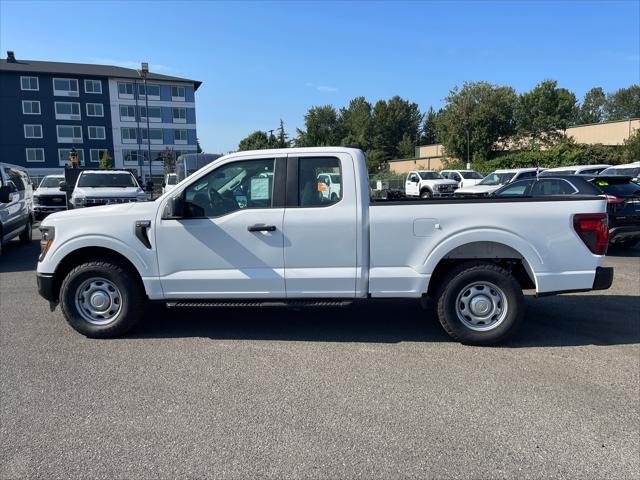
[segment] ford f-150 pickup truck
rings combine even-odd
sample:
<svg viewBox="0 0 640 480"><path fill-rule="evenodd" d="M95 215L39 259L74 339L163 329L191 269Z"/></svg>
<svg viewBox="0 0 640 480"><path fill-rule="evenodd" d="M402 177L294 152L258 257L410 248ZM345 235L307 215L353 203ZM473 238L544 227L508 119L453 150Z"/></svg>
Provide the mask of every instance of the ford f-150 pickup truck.
<svg viewBox="0 0 640 480"><path fill-rule="evenodd" d="M374 201L370 198L364 153L352 148L322 147L241 152L221 157L179 183L174 189L152 202L102 206L52 214L41 224L42 248L37 270L39 293L54 306L59 303L69 325L88 337L109 337L123 334L139 321L148 301L160 301L174 307L253 306L292 305L296 307L344 305L359 300L382 298L433 298L444 329L455 339L472 345L501 342L513 333L524 317L524 289L534 289L538 295L609 288L614 270L601 267L608 242L606 199L593 196L461 199L453 198ZM332 174L340 183L339 195L325 196L321 174Z"/></svg>

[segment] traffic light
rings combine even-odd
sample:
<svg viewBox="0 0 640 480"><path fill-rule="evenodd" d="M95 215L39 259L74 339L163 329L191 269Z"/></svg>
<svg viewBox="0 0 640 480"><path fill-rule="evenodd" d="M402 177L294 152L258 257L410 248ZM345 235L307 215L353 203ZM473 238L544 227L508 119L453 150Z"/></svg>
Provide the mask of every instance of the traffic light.
<svg viewBox="0 0 640 480"><path fill-rule="evenodd" d="M72 147L71 151L70 152L69 157L71 164L72 168L77 168L78 164L77 152L75 148Z"/></svg>

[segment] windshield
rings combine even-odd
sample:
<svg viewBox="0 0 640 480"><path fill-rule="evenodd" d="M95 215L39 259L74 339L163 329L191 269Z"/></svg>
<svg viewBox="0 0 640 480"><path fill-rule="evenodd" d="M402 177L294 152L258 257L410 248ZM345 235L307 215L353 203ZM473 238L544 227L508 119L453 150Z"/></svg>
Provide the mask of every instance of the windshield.
<svg viewBox="0 0 640 480"><path fill-rule="evenodd" d="M640 175L640 167L616 168L611 167L601 171L601 175L629 176L635 178Z"/></svg>
<svg viewBox="0 0 640 480"><path fill-rule="evenodd" d="M515 176L515 173L495 173L495 172L486 176L478 185L499 185L507 183Z"/></svg>
<svg viewBox="0 0 640 480"><path fill-rule="evenodd" d="M167 185L174 185L176 184L177 176L176 174L171 174L167 176Z"/></svg>
<svg viewBox="0 0 640 480"><path fill-rule="evenodd" d="M477 172L473 171L461 171L460 173L463 178L468 179L482 179L483 177L482 175Z"/></svg>
<svg viewBox="0 0 640 480"><path fill-rule="evenodd" d="M80 177L78 181L78 187L120 187L124 188L129 187L138 187L138 184L132 174L124 172L92 173L84 172Z"/></svg>
<svg viewBox="0 0 640 480"><path fill-rule="evenodd" d="M64 181L64 177L60 177L46 176L41 182L39 186L39 187L50 188L55 188L59 187L60 182Z"/></svg>
<svg viewBox="0 0 640 480"><path fill-rule="evenodd" d="M439 173L435 172L418 172L420 176L423 180L428 180L443 179L443 178Z"/></svg>

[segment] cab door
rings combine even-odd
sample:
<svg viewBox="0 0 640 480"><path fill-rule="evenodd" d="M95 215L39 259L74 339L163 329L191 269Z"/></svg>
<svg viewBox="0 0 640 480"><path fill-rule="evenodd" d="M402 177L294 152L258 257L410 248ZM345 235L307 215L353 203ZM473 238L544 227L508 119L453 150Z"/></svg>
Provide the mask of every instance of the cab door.
<svg viewBox="0 0 640 480"><path fill-rule="evenodd" d="M286 208L283 221L285 278L287 298L353 298L356 294L356 280L359 274L357 266L358 218L357 210L359 201L356 192L356 183L354 161L348 153L320 155L316 154L291 155L287 160ZM334 195L323 195L326 185L318 180L325 173L334 178ZM339 180L340 188L336 188Z"/></svg>
<svg viewBox="0 0 640 480"><path fill-rule="evenodd" d="M178 192L184 204L184 211L181 218L159 218L155 232L160 282L166 299L213 298L282 298L286 297L283 254L284 238L283 233L285 158L250 157L239 159L231 159L202 175L197 175L192 182Z"/></svg>
<svg viewBox="0 0 640 480"><path fill-rule="evenodd" d="M405 191L406 195L415 196L419 196L419 180L418 175L414 172L410 172L406 179L405 186Z"/></svg>

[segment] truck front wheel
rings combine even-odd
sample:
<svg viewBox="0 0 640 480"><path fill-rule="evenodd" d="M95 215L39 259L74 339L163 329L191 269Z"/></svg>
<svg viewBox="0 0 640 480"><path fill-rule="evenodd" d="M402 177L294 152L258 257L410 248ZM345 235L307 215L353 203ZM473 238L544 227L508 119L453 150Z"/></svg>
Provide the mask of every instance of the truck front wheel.
<svg viewBox="0 0 640 480"><path fill-rule="evenodd" d="M524 316L524 298L520 285L510 272L497 265L486 263L465 263L451 270L443 281L438 294L437 310L440 322L447 333L453 338L465 344L478 345L489 345L502 342L515 333Z"/></svg>
<svg viewBox="0 0 640 480"><path fill-rule="evenodd" d="M80 265L71 270L63 280L60 292L60 302L63 313L68 323L78 332L88 337L95 338L107 338L122 335L132 328L141 318L145 297L142 288L133 276L122 266L117 263L109 261L92 261Z"/></svg>

